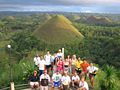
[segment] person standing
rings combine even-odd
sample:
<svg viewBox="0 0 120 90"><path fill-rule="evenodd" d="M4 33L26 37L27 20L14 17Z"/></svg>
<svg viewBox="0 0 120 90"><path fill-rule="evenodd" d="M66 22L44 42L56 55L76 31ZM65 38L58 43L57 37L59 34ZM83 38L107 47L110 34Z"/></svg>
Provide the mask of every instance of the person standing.
<svg viewBox="0 0 120 90"><path fill-rule="evenodd" d="M57 65L57 70L62 74L63 73L63 69L64 63L62 57L59 59L58 58Z"/></svg>
<svg viewBox="0 0 120 90"><path fill-rule="evenodd" d="M46 62L45 61L43 58L43 56L40 56L41 59L40 60L38 63L39 71L39 76L40 76L44 73L45 67Z"/></svg>
<svg viewBox="0 0 120 90"><path fill-rule="evenodd" d="M98 68L94 66L93 67L93 63L90 63L90 67L89 65L87 68L89 75L90 82L92 87L94 87L94 78L96 74L96 73L98 70Z"/></svg>
<svg viewBox="0 0 120 90"><path fill-rule="evenodd" d="M83 62L80 58L79 56L78 59L75 64L77 73L79 74L77 75L80 75L82 71L81 65Z"/></svg>
<svg viewBox="0 0 120 90"><path fill-rule="evenodd" d="M51 68L51 55L49 51L47 51L47 53L44 57L46 64L46 68L48 72L48 74Z"/></svg>
<svg viewBox="0 0 120 90"><path fill-rule="evenodd" d="M34 58L34 62L36 68L38 65L39 60L40 62L40 58L38 54L37 53L35 57Z"/></svg>
<svg viewBox="0 0 120 90"><path fill-rule="evenodd" d="M66 59L69 63L68 70L70 75L71 72L72 74L71 66L72 60L71 62L70 54L69 56L68 54Z"/></svg>
<svg viewBox="0 0 120 90"><path fill-rule="evenodd" d="M86 58L84 58L83 61L82 65L81 63L82 73L80 74L85 75L85 79L86 79L88 70L87 69L88 65L89 67L89 63L88 63Z"/></svg>
<svg viewBox="0 0 120 90"><path fill-rule="evenodd" d="M43 73L40 77L40 82L41 90L48 90L48 85L50 81L50 76L47 74L47 70L44 70L44 75Z"/></svg>
<svg viewBox="0 0 120 90"><path fill-rule="evenodd" d="M64 62L64 70L70 71L69 70L69 63L67 59L65 59Z"/></svg>
<svg viewBox="0 0 120 90"><path fill-rule="evenodd" d="M72 63L71 68L73 74L75 71L75 64L77 59L75 54L72 56L71 65Z"/></svg>
<svg viewBox="0 0 120 90"><path fill-rule="evenodd" d="M62 58L63 60L63 52L62 54L61 49L59 49L57 55L58 60L59 59Z"/></svg>

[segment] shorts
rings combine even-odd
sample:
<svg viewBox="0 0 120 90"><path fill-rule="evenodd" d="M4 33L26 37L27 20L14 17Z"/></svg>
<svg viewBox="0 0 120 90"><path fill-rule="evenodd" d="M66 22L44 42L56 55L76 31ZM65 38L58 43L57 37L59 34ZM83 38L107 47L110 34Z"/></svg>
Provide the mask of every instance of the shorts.
<svg viewBox="0 0 120 90"><path fill-rule="evenodd" d="M80 68L76 68L77 73L79 73L79 75L82 71L82 69Z"/></svg>
<svg viewBox="0 0 120 90"><path fill-rule="evenodd" d="M51 66L52 65L46 65L46 69L49 69Z"/></svg>
<svg viewBox="0 0 120 90"><path fill-rule="evenodd" d="M95 74L89 73L89 78L95 77L97 75Z"/></svg>
<svg viewBox="0 0 120 90"><path fill-rule="evenodd" d="M68 85L61 85L63 86L63 90L69 90L69 89Z"/></svg>
<svg viewBox="0 0 120 90"><path fill-rule="evenodd" d="M54 82L54 87L60 87L60 81L56 82Z"/></svg>
<svg viewBox="0 0 120 90"><path fill-rule="evenodd" d="M35 85L39 85L39 83L37 82L30 82L31 87L32 86Z"/></svg>

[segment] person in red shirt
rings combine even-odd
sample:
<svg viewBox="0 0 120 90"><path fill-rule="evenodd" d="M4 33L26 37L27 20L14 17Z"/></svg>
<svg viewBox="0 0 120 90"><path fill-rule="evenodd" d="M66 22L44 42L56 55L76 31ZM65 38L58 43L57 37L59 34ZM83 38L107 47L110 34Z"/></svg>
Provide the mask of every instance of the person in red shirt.
<svg viewBox="0 0 120 90"><path fill-rule="evenodd" d="M87 67L89 66L89 62L88 64L86 57L85 59L84 57L83 62L81 65L82 71L81 75L85 75L85 80L86 78L88 69L87 71Z"/></svg>

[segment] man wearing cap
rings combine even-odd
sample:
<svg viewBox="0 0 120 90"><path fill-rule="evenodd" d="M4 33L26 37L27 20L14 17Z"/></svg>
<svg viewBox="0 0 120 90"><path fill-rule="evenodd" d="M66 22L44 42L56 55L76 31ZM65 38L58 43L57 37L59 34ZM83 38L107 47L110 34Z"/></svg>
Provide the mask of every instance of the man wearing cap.
<svg viewBox="0 0 120 90"><path fill-rule="evenodd" d="M61 78L62 76L58 71L58 70L55 71L57 72L53 74L52 79L52 85L53 89L55 87L60 87Z"/></svg>
<svg viewBox="0 0 120 90"><path fill-rule="evenodd" d="M40 80L41 90L48 90L48 85L50 81L50 77L47 73L47 70L44 70L44 75L43 73L40 77Z"/></svg>
<svg viewBox="0 0 120 90"><path fill-rule="evenodd" d="M40 87L39 86L38 79L39 81L38 77L37 72L35 69L33 74L34 75L32 75L29 77L30 85L32 89Z"/></svg>

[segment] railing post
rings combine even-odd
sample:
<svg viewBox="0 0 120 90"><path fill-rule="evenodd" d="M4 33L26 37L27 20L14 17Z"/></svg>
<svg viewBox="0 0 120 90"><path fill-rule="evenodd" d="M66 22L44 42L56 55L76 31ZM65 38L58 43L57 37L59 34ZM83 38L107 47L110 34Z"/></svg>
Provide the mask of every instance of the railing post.
<svg viewBox="0 0 120 90"><path fill-rule="evenodd" d="M15 82L11 82L10 85L10 90L15 90L14 83Z"/></svg>
<svg viewBox="0 0 120 90"><path fill-rule="evenodd" d="M63 57L62 57L64 61L64 48L62 48Z"/></svg>

